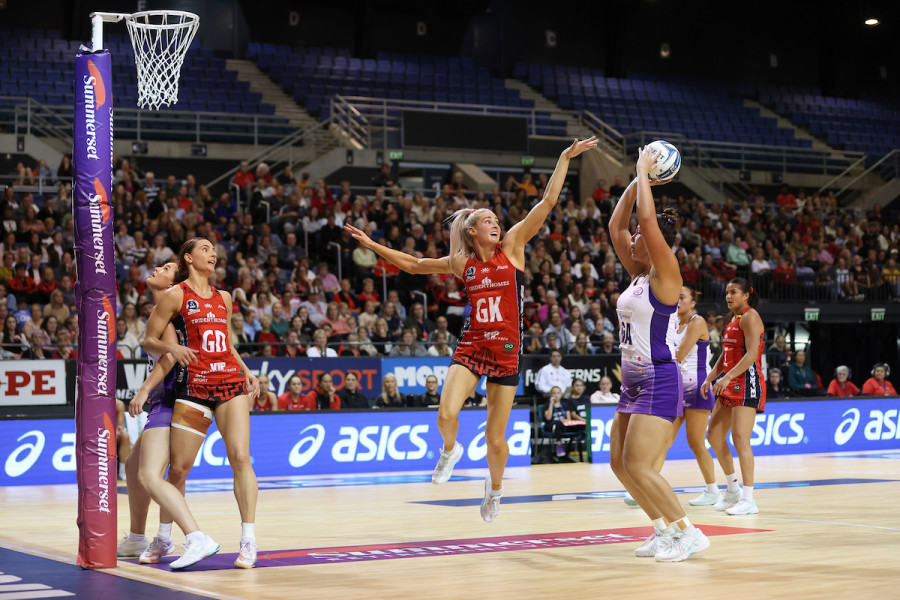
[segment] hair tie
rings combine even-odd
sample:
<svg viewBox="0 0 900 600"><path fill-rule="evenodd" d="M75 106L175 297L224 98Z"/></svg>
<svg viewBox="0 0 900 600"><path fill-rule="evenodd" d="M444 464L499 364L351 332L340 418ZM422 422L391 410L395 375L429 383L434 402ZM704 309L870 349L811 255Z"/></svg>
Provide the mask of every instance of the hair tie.
<svg viewBox="0 0 900 600"><path fill-rule="evenodd" d="M750 292L751 294L754 293L754 289L751 285Z"/></svg>
<svg viewBox="0 0 900 600"><path fill-rule="evenodd" d="M671 225L676 225L676 218L664 213L662 215L665 221L669 223Z"/></svg>

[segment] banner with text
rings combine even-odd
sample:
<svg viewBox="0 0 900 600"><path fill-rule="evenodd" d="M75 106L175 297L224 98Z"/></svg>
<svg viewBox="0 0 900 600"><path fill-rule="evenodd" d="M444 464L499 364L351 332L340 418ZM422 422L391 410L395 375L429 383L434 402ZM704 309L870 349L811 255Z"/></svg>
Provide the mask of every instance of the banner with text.
<svg viewBox="0 0 900 600"><path fill-rule="evenodd" d="M407 471L429 471L434 469L442 442L436 424L434 411L400 411L381 410L365 412L300 412L256 414L250 416L250 450L257 477L282 477L296 475L363 473ZM75 483L75 426L71 420L13 420L0 422L0 486ZM487 414L485 409L463 409L460 414L459 442L465 450L457 468L484 468L486 452L484 433ZM232 478L222 437L213 423L199 452L190 479ZM512 412L506 433L510 448L508 466L526 466L530 464L531 429L528 409L515 408Z"/></svg>
<svg viewBox="0 0 900 600"><path fill-rule="evenodd" d="M0 360L0 406L45 405L64 405L67 401L66 364L64 360Z"/></svg>

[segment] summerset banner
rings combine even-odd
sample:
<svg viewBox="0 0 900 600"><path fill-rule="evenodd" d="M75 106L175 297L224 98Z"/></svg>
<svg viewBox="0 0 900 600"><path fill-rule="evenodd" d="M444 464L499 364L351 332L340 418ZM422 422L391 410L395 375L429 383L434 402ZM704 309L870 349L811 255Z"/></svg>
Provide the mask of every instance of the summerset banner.
<svg viewBox="0 0 900 600"><path fill-rule="evenodd" d="M115 391L116 362L115 283L113 264L113 222L109 200L111 190L113 137L111 60L108 51L89 53L83 49L76 56L73 166L74 172L73 209L77 274L76 301L78 316L78 352L76 383L76 472L79 486L78 503L79 548L78 564L90 568L115 567L116 507L116 462Z"/></svg>

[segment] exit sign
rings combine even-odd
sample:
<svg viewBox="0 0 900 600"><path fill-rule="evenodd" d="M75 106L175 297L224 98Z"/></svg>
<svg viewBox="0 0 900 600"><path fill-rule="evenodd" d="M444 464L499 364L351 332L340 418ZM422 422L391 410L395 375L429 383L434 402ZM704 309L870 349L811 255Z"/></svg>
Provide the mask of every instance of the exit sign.
<svg viewBox="0 0 900 600"><path fill-rule="evenodd" d="M398 160L402 160L404 155L403 151L390 151L389 153L389 157L391 161Z"/></svg>
<svg viewBox="0 0 900 600"><path fill-rule="evenodd" d="M871 321L885 321L885 308L871 308Z"/></svg>
<svg viewBox="0 0 900 600"><path fill-rule="evenodd" d="M523 156L521 159L521 166L533 166L535 162L535 158L531 156Z"/></svg>
<svg viewBox="0 0 900 600"><path fill-rule="evenodd" d="M804 320L808 322L813 322L819 320L819 316L820 310L819 308L804 308Z"/></svg>

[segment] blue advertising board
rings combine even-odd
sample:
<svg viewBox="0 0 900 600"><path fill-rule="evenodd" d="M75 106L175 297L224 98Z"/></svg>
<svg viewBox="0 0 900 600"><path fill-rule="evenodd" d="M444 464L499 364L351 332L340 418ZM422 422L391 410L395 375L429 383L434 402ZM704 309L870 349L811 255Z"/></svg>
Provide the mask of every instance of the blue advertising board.
<svg viewBox="0 0 900 600"><path fill-rule="evenodd" d="M900 449L900 399L894 397L835 400L768 402L763 413L757 415L751 439L754 454L758 456L771 455L817 453L847 451ZM616 406L591 406L591 446L593 462L609 462L609 437ZM683 459L695 457L687 444L683 428L667 455L667 459Z"/></svg>
<svg viewBox="0 0 900 600"><path fill-rule="evenodd" d="M432 411L392 411L375 410L364 412L288 412L251 415L250 449L255 471L258 477L412 471L431 471L436 463L442 440L436 425L436 413ZM75 425L73 420L11 420L0 422L0 486L75 483ZM482 409L461 410L458 440L465 450L458 468L484 468L486 452L484 434L487 412ZM232 478L220 432L213 424L199 452L191 475L192 479ZM530 445L531 431L528 409L513 409L506 433L510 448L509 466L526 466L530 464Z"/></svg>
<svg viewBox="0 0 900 600"><path fill-rule="evenodd" d="M398 390L404 394L422 394L426 392L425 382L428 375L435 375L438 380L439 390L442 386L451 362L451 357L423 357L421 358L387 358L381 359L382 376L390 373L395 375L398 383ZM475 390L486 396L486 378L482 376ZM522 377L519 382L516 394L520 396L524 394Z"/></svg>

